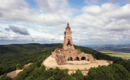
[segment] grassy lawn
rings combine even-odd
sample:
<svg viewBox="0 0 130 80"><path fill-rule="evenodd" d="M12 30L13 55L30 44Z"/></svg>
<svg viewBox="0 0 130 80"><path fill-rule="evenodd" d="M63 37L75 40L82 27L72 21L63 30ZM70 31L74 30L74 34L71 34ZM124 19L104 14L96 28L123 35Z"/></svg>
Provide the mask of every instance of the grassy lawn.
<svg viewBox="0 0 130 80"><path fill-rule="evenodd" d="M120 52L107 50L103 50L105 51L101 51L99 52L106 53L108 55L118 57L120 57L124 59L130 59L130 53Z"/></svg>

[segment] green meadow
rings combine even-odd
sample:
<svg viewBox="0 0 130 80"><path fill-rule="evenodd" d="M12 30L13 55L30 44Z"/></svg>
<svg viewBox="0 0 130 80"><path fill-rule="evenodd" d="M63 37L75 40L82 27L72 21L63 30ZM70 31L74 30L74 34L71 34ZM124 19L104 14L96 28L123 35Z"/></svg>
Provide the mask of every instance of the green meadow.
<svg viewBox="0 0 130 80"><path fill-rule="evenodd" d="M106 53L108 55L118 57L120 57L124 59L130 59L130 53L122 52L115 51L107 50L103 50L105 51L101 51L99 52Z"/></svg>

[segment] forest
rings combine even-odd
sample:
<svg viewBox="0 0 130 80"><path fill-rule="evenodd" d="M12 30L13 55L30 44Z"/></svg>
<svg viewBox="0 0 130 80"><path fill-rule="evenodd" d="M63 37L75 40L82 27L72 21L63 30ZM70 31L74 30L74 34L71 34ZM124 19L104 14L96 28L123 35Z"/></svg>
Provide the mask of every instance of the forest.
<svg viewBox="0 0 130 80"><path fill-rule="evenodd" d="M13 79L14 80L130 80L130 60L126 60L116 57L112 57L104 54L92 49L86 47L76 46L75 47L80 49L86 53L92 54L96 59L99 59L112 60L113 62L114 63L108 66L100 66L97 68L91 68L88 73L88 74L84 76L79 69L78 71L77 69L76 73L69 75L68 74L68 70L61 70L57 68L55 69L50 69L46 70L44 66L44 65L41 64L44 59L49 56L54 49L62 47L62 45L60 44L16 44L12 45L1 45L0 48L0 75L2 75L0 78L0 80L12 80L5 75L9 72L16 69L18 67L15 65L20 65L22 66L27 63L32 62L33 64L20 73L19 72L18 76Z"/></svg>

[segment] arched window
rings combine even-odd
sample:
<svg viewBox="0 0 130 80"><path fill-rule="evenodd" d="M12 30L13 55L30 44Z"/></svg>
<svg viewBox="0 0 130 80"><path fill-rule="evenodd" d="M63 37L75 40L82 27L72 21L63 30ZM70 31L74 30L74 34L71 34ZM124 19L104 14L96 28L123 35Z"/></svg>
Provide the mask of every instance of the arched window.
<svg viewBox="0 0 130 80"><path fill-rule="evenodd" d="M81 57L81 60L86 60L86 58L85 57Z"/></svg>
<svg viewBox="0 0 130 80"><path fill-rule="evenodd" d="M79 57L76 57L75 60L79 61Z"/></svg>
<svg viewBox="0 0 130 80"><path fill-rule="evenodd" d="M73 59L74 58L70 57L69 56L68 61L73 61Z"/></svg>

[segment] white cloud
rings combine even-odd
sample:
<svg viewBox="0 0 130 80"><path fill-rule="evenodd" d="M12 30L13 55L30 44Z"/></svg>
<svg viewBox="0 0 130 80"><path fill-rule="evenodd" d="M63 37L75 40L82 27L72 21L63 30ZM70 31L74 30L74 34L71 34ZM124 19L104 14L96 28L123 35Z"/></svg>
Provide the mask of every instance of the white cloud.
<svg viewBox="0 0 130 80"><path fill-rule="evenodd" d="M35 0L40 8L42 11L43 9L43 12L47 13L51 12L56 13L60 13L64 14L64 12L68 12L64 15L68 14L69 10L70 10L69 6L69 2L68 4L67 0L61 0L63 1L59 0Z"/></svg>
<svg viewBox="0 0 130 80"><path fill-rule="evenodd" d="M89 6L87 6L82 9L83 12L86 12L91 14L95 13L94 14L100 13L100 11L101 11L99 6L95 5L91 6L93 5Z"/></svg>
<svg viewBox="0 0 130 80"><path fill-rule="evenodd" d="M1 5L0 3L0 9L5 9L3 10L7 9L9 10L12 9L21 9L28 6L26 2L23 0L0 0Z"/></svg>
<svg viewBox="0 0 130 80"><path fill-rule="evenodd" d="M81 43L83 40L85 44L86 43L98 43L96 42L105 43L129 43L129 39L130 29L130 22L129 24L130 18L130 4L127 4L123 6L118 6L117 4L105 3L100 6L96 5L84 6L86 7L82 8L82 14L81 14L77 16L73 19L72 24L75 26L74 31L80 30L83 32L77 32L78 36L75 35L74 37L80 38ZM125 38L124 40L124 36Z"/></svg>
<svg viewBox="0 0 130 80"><path fill-rule="evenodd" d="M110 3L119 4L123 2L124 3L130 3L130 0L85 0L85 3L89 5L91 5L96 4L94 5L99 4L99 6L102 2L102 4L105 3Z"/></svg>
<svg viewBox="0 0 130 80"><path fill-rule="evenodd" d="M0 5L0 20L11 21L21 21L34 23L43 24L49 25L51 23L53 25L57 24L58 23L62 23L67 22L68 19L69 21L69 16L70 16L73 10L71 8L70 9L66 0L62 1L62 4L60 0L43 0L45 1L41 0L37 0L35 1L39 4L37 5L40 6L40 10L39 11L35 11L29 8L28 4L23 0L4 0L3 5ZM1 4L3 0L0 0L0 2ZM67 6L69 7L66 7Z"/></svg>

